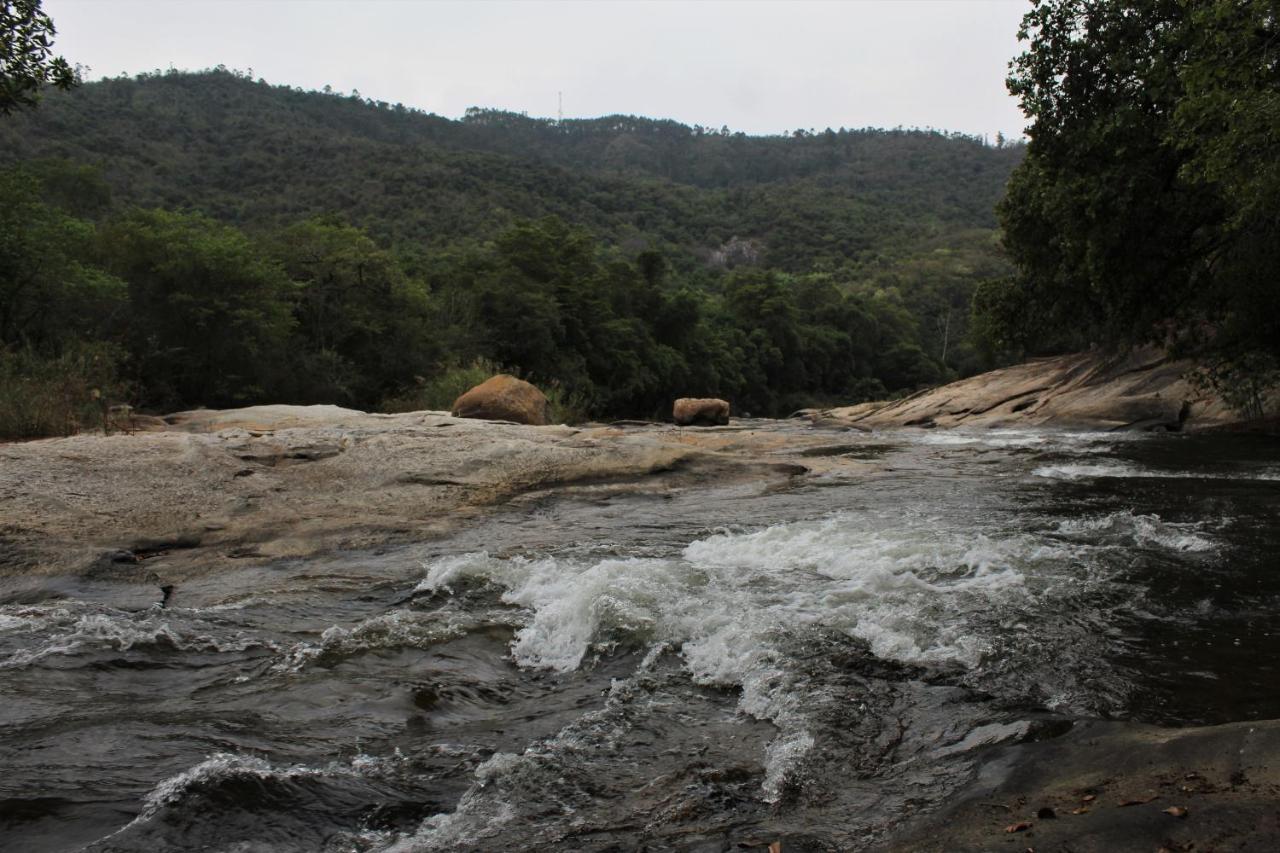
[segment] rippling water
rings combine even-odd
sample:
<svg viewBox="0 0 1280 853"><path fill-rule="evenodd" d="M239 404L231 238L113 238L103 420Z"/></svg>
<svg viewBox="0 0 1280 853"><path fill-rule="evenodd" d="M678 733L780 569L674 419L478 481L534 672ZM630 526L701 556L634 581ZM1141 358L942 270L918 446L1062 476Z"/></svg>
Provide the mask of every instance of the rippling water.
<svg viewBox="0 0 1280 853"><path fill-rule="evenodd" d="M232 573L178 587L164 607L159 590L61 578L0 589L0 850L409 851L447 849L745 849L785 837L791 849L871 850L886 834L963 789L975 760L991 744L1052 736L1084 716L1184 725L1280 716L1274 615L1280 600L1280 447L1266 439L996 431L834 434L823 454L848 456L856 472L803 478L786 490L724 485L642 497L599 492L513 509L451 539L380 554L347 554Z"/></svg>

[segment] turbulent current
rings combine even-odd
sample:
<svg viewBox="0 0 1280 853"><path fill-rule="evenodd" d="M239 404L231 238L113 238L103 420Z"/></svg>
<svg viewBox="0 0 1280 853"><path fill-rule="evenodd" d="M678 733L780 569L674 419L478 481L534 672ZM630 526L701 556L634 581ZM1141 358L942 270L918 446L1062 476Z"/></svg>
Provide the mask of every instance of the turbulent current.
<svg viewBox="0 0 1280 853"><path fill-rule="evenodd" d="M747 849L786 837L789 850L868 850L965 789L983 752L998 744L1056 736L1082 717L1133 720L1175 726L1279 717L1277 607L1280 603L1280 448L1265 439L1125 434L990 431L834 434L829 453L850 458L842 473L799 477L787 488L711 483L642 496L601 489L508 509L451 538L380 553L351 553L209 577L171 591L66 578L7 583L0 595L0 849L28 851L330 851ZM755 429L798 432L799 425L757 423Z"/></svg>

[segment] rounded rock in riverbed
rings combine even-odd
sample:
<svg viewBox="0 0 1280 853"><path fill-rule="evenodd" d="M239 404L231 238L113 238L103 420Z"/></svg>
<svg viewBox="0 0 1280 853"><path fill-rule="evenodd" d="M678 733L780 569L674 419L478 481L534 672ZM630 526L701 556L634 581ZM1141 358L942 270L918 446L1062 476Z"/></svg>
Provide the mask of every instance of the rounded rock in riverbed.
<svg viewBox="0 0 1280 853"><path fill-rule="evenodd" d="M673 408L673 420L678 425L728 425L730 416L730 404L725 400L714 398L680 398L675 401Z"/></svg>
<svg viewBox="0 0 1280 853"><path fill-rule="evenodd" d="M546 425L550 423L552 416L550 403L545 395L534 385L507 374L499 374L472 388L456 399L451 408L451 413L456 417L476 419L512 421L518 423L532 425Z"/></svg>

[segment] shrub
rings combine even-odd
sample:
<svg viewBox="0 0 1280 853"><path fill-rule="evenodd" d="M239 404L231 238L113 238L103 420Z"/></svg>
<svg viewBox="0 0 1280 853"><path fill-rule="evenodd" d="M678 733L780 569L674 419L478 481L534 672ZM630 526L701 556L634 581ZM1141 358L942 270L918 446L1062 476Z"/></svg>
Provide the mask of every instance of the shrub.
<svg viewBox="0 0 1280 853"><path fill-rule="evenodd" d="M542 388L551 405L551 422L561 424L579 424L589 420L591 408L587 399L583 394L571 390L558 381L553 381L548 387Z"/></svg>
<svg viewBox="0 0 1280 853"><path fill-rule="evenodd" d="M403 412L429 410L438 411L447 411L461 394L504 370L495 362L482 358L478 358L466 365L450 365L439 374L429 379L418 376L415 384L401 393L383 401L379 409L386 412Z"/></svg>
<svg viewBox="0 0 1280 853"><path fill-rule="evenodd" d="M1230 408L1246 418L1259 419L1268 414L1268 401L1275 389L1280 386L1280 362L1271 354L1258 351L1252 351L1233 356L1216 356L1208 359L1188 377L1197 388L1216 392Z"/></svg>
<svg viewBox="0 0 1280 853"><path fill-rule="evenodd" d="M129 398L129 386L119 377L124 355L122 348L106 343L83 343L70 348L57 357L43 357L29 350L0 350L0 440L29 439L72 434L85 429L101 428L105 431L110 428L109 408L114 403L121 403Z"/></svg>

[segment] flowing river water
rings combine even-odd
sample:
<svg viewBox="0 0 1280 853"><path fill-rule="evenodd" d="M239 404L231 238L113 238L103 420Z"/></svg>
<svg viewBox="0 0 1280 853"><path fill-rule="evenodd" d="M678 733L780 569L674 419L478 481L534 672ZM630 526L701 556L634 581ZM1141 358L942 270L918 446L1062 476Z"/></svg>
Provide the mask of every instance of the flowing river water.
<svg viewBox="0 0 1280 853"><path fill-rule="evenodd" d="M1081 717L1132 720L1176 726L1280 717L1280 564L1280 446L1268 439L1113 433L900 431L874 434L835 433L827 453L848 459L847 472L798 478L786 489L730 482L642 495L589 490L500 512L452 537L379 553L345 553L207 577L171 591L62 577L0 588L0 850L22 851L322 851L751 849L785 837L788 850L873 850L896 829L963 792L980 755L993 744L1056 736ZM754 428L785 432L802 426L760 422Z"/></svg>

